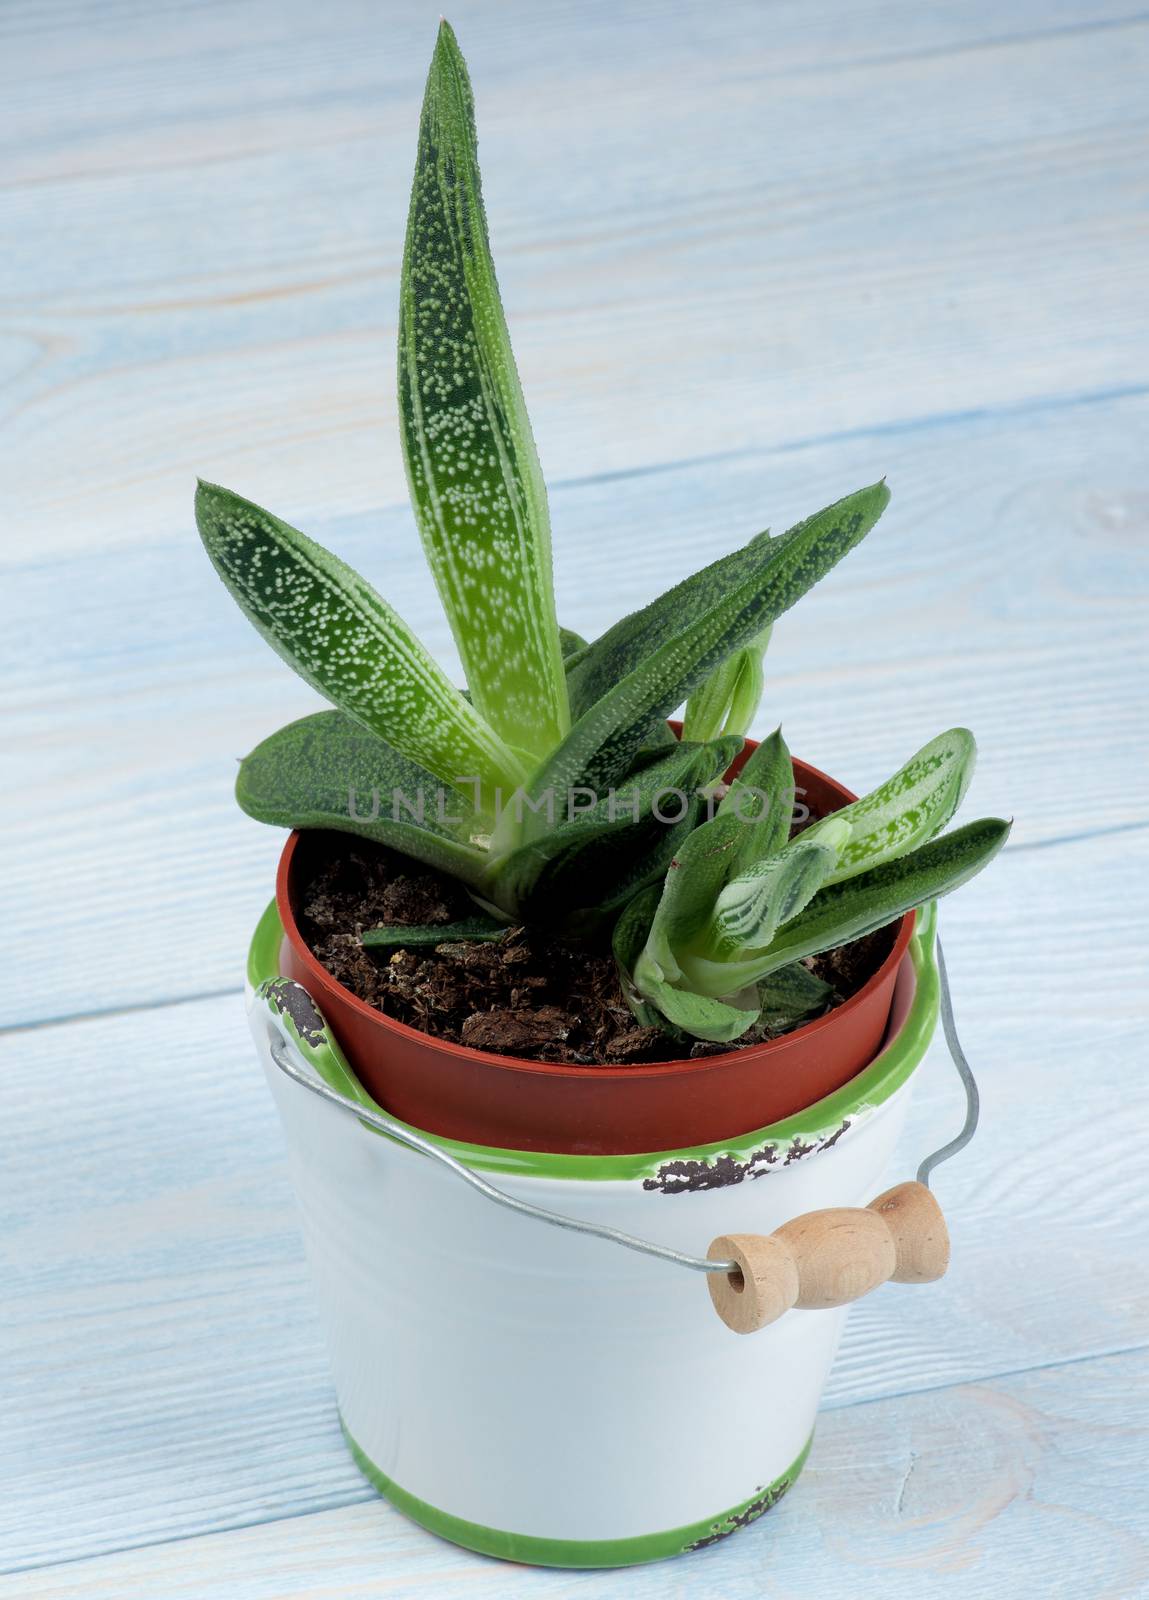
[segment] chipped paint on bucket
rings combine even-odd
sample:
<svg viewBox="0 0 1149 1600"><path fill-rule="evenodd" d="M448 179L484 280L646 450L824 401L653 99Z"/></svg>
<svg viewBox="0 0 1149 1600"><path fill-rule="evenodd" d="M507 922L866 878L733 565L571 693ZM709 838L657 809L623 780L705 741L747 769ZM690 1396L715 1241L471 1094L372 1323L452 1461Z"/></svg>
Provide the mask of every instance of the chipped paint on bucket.
<svg viewBox="0 0 1149 1600"><path fill-rule="evenodd" d="M449 1539L485 1553L543 1565L615 1567L708 1546L775 1505L800 1471L847 1310L793 1311L751 1337L737 1337L716 1317L701 1274L491 1206L445 1169L314 1098L273 1066L269 1045L284 1017L260 1001L250 1008L251 1028L282 1120L345 1433L363 1473L404 1512ZM616 1156L553 1155L435 1141L524 1200L702 1256L720 1233L770 1233L799 1213L828 1206L863 1206L880 1190L938 1010L931 909L923 914L899 976L888 1044L877 1059L841 1091L783 1123L708 1148ZM275 974L280 928L272 906L257 931L248 968L252 987Z"/></svg>

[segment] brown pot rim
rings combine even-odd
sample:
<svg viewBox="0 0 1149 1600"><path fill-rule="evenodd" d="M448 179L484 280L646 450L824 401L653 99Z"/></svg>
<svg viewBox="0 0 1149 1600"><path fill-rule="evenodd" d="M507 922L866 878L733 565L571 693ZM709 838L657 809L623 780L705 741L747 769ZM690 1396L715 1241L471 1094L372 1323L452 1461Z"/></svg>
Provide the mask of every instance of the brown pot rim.
<svg viewBox="0 0 1149 1600"><path fill-rule="evenodd" d="M632 1082L639 1076L652 1080L721 1071L747 1055L745 1050L726 1051L698 1057L627 1065L607 1064L588 1066L575 1063L541 1062L484 1051L430 1034L392 1017L363 1001L331 974L313 953L300 932L291 903L289 887L291 869L303 832L293 829L285 843L277 870L276 898L283 929L308 977L320 986L337 989L343 1003L369 1023L460 1060L479 1061L517 1073L545 1078L592 1079L599 1083L626 1080ZM871 977L839 1007L777 1039L759 1042L750 1047L766 1067L772 1051L815 1039L820 1032L834 1027L895 972L907 953L917 914L912 910L901 917L891 950ZM794 758L796 775L813 777L843 793L845 805L857 798L851 790L812 765Z"/></svg>

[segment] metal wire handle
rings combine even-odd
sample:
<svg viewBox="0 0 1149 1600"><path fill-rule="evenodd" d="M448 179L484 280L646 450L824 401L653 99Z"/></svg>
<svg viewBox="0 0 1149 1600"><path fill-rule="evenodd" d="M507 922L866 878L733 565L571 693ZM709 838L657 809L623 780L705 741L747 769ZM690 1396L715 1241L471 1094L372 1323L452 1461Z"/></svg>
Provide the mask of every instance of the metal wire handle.
<svg viewBox="0 0 1149 1600"><path fill-rule="evenodd" d="M939 978L940 1010L944 1036L952 1060L960 1078L966 1095L966 1115L963 1125L956 1137L925 1158L920 1164L916 1175L917 1181L929 1188L929 1174L938 1166L968 1145L977 1129L980 1109L980 1099L976 1080L958 1037L944 955L939 939L935 944Z"/></svg>
<svg viewBox="0 0 1149 1600"><path fill-rule="evenodd" d="M277 1031L270 1044L271 1055L278 1069L294 1082L325 1101L345 1111L404 1146L441 1163L492 1202L555 1227L604 1239L620 1246L705 1274L729 1274L740 1269L737 1262L699 1257L637 1237L607 1225L593 1223L544 1208L518 1198L493 1185L430 1139L343 1095L291 1059L291 1042ZM958 1039L944 959L939 941L937 947L941 1015L945 1039L966 1094L966 1119L957 1137L924 1159L918 1169L917 1180L928 1186L929 1172L966 1146L976 1130L979 1112L979 1096L974 1076Z"/></svg>
<svg viewBox="0 0 1149 1600"><path fill-rule="evenodd" d="M543 1208L509 1194L488 1182L472 1169L423 1136L340 1094L290 1060L287 1041L279 1034L271 1041L271 1054L277 1066L291 1079L326 1101L352 1113L361 1121L407 1147L438 1161L490 1200L507 1208L557 1227L606 1239L624 1247L701 1272L729 1272L736 1266L732 1261L714 1261L697 1257L639 1238L607 1225L595 1224Z"/></svg>

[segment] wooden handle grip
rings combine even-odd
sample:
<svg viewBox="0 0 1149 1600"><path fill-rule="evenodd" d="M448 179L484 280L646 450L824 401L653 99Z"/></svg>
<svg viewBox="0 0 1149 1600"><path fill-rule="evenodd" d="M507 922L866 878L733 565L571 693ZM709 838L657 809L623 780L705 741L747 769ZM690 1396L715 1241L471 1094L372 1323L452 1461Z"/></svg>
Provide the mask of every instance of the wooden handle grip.
<svg viewBox="0 0 1149 1600"><path fill-rule="evenodd" d="M714 1305L721 1319L736 1332L748 1333L770 1324L790 1309L826 1309L854 1301L885 1282L922 1283L939 1279L949 1263L949 1234L939 1205L925 1185L908 1181L885 1192L864 1209L836 1208L810 1212L793 1219L770 1235L732 1235L716 1237L708 1251L708 1259L735 1261L734 1272L709 1274L708 1284Z"/></svg>

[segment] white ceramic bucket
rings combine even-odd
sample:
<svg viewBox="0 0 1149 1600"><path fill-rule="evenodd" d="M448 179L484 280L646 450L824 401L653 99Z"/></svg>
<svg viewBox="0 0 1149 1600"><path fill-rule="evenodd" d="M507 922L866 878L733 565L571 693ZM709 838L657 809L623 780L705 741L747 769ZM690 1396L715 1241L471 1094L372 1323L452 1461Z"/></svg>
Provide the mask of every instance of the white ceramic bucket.
<svg viewBox="0 0 1149 1600"><path fill-rule="evenodd" d="M271 1005L258 1001L250 1009L251 1026L283 1122L310 1266L317 1287L344 1429L361 1470L403 1511L438 1534L485 1553L530 1563L576 1567L621 1565L657 1559L712 1543L769 1509L801 1471L846 1310L792 1311L754 1335L739 1338L717 1318L702 1274L516 1214L485 1200L448 1170L318 1100L274 1066L269 1045L277 1032L300 1046L298 1031ZM783 1123L706 1149L607 1158L516 1152L434 1140L510 1193L556 1211L607 1225L700 1256L721 1233L770 1233L799 1213L830 1206L863 1206L880 1190L907 1108L912 1078L933 1033L938 1001L931 911L923 915L898 981L888 1045L874 1063L841 1091ZM253 989L275 973L278 922L270 908L253 943L249 974Z"/></svg>

